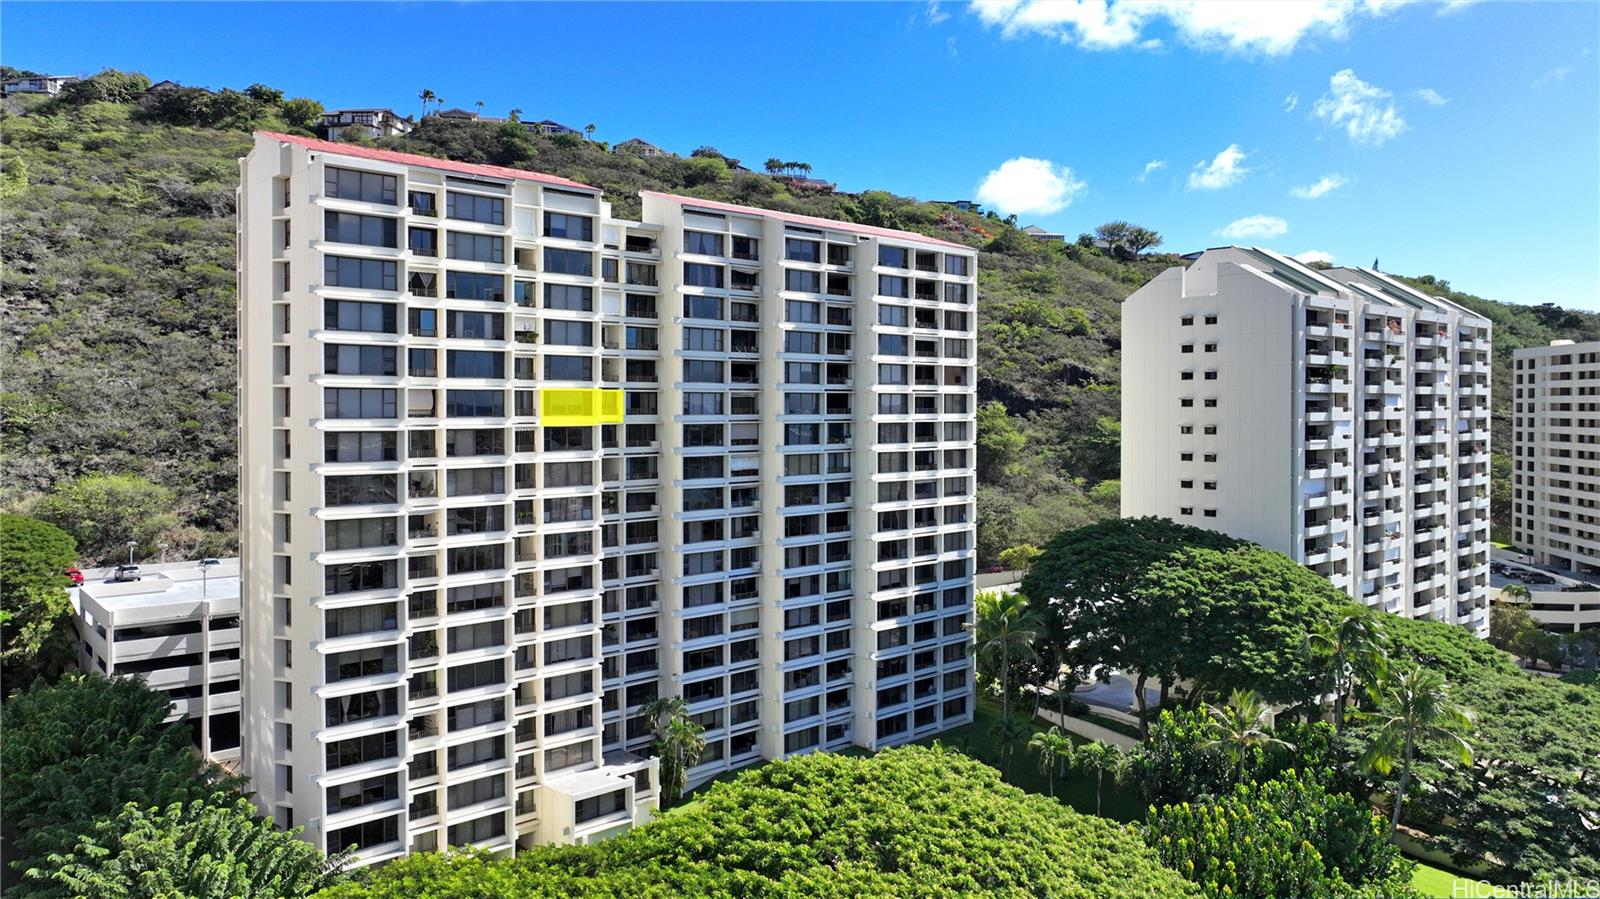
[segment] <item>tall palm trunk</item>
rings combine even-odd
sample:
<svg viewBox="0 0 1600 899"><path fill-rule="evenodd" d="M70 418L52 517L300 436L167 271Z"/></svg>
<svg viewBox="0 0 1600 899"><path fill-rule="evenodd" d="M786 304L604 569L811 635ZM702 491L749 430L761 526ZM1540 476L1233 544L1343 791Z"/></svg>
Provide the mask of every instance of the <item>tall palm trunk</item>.
<svg viewBox="0 0 1600 899"><path fill-rule="evenodd" d="M1148 737L1148 715L1146 706L1145 687L1147 676L1141 671L1134 685L1135 700L1138 712L1139 726L1141 737Z"/></svg>
<svg viewBox="0 0 1600 899"><path fill-rule="evenodd" d="M1405 746L1400 775L1395 792L1393 808L1391 818L1391 841L1397 832L1400 821L1404 795L1407 788L1411 773L1410 769L1414 747L1412 737L1408 734Z"/></svg>

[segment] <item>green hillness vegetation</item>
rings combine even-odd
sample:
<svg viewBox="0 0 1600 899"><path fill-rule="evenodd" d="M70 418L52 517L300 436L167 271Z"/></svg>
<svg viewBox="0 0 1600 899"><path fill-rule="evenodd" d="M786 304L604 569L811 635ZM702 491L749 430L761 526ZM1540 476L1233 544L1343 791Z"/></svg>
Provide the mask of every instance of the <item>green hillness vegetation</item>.
<svg viewBox="0 0 1600 899"><path fill-rule="evenodd" d="M77 538L83 563L108 562L132 538L147 557L164 541L173 557L227 554L236 548L237 489L235 424L233 222L237 159L249 149L252 128L314 134L323 107L262 85L216 92L188 87L145 95L145 75L109 71L70 86L57 98L11 97L0 112L0 200L8 213L0 247L7 262L0 285L8 311L0 351L10 361L0 403L0 456L7 469L0 505L59 523ZM513 122L459 121L430 116L406 136L381 140L383 148L540 170L601 187L619 216L638 215L638 190L653 189L923 233L980 248L979 365L980 426L979 551L981 564L997 564L1007 548L1041 545L1055 533L1117 514L1118 488L1120 302L1149 278L1182 259L1160 252L1159 234L1118 223L1069 243L1042 243L1019 231L1016 220L875 191L837 193L778 175L734 170L726 157L707 146L684 158L631 156L580 135L536 136ZM1431 275L1409 280L1491 317L1495 325L1494 446L1509 446L1510 352L1558 337L1600 339L1600 315L1546 306L1515 306L1466 295ZM1503 525L1509 497L1509 464L1501 451L1496 454L1496 517ZM104 524L96 512L131 503L152 512ZM773 171L806 171L802 163L779 163Z"/></svg>

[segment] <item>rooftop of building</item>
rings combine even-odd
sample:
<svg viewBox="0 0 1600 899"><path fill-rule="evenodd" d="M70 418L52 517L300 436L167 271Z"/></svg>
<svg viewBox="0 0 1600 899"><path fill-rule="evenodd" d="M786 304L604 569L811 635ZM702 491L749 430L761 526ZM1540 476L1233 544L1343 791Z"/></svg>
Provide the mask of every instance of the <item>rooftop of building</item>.
<svg viewBox="0 0 1600 899"><path fill-rule="evenodd" d="M792 224L821 229L829 229L879 238L912 242L961 250L976 253L973 247L912 232L846 222L769 209L741 205L655 191L640 191L641 195L657 196L687 206L718 212L772 218Z"/></svg>
<svg viewBox="0 0 1600 899"><path fill-rule="evenodd" d="M140 580L121 582L110 580L116 569L90 569L84 571L85 581L76 591L79 599L112 613L169 606L188 606L230 600L236 605L242 591L238 558L217 559L215 565L203 567L196 560L140 566Z"/></svg>
<svg viewBox="0 0 1600 899"><path fill-rule="evenodd" d="M600 188L552 175L496 165L457 162L433 157L268 131L257 131L256 136L301 146L319 152L482 177L529 181L569 189L599 194Z"/></svg>
<svg viewBox="0 0 1600 899"><path fill-rule="evenodd" d="M1427 294L1377 270L1359 267L1337 267L1320 270L1265 247L1231 245L1210 248L1203 252L1184 256L1192 261L1210 252L1235 251L1250 257L1255 263L1252 267L1264 277L1289 291L1309 295L1348 296L1355 293L1368 301L1399 308L1440 313L1450 313L1480 319L1472 310L1443 298Z"/></svg>

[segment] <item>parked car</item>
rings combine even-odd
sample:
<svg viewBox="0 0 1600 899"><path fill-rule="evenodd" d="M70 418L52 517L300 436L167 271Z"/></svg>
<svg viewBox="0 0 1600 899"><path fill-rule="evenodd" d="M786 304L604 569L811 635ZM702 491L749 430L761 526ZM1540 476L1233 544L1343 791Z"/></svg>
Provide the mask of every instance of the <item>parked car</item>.
<svg viewBox="0 0 1600 899"><path fill-rule="evenodd" d="M73 586L81 586L84 582L85 578L80 569L73 567L66 570L65 574L69 579Z"/></svg>
<svg viewBox="0 0 1600 899"><path fill-rule="evenodd" d="M110 581L116 583L133 582L140 581L142 577L139 565L124 564L116 567Z"/></svg>

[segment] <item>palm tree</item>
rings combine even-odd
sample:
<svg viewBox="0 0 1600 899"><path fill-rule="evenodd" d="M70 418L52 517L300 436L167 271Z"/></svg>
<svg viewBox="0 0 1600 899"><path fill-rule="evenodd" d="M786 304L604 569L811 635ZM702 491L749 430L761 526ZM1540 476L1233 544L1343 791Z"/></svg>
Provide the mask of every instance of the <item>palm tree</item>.
<svg viewBox="0 0 1600 899"><path fill-rule="evenodd" d="M1096 816L1101 814L1103 790L1103 781L1106 774L1112 774L1114 780L1119 777L1124 768L1125 758L1122 752L1114 746L1097 740L1077 748L1075 753L1077 766L1096 773Z"/></svg>
<svg viewBox="0 0 1600 899"><path fill-rule="evenodd" d="M804 162L799 162L794 164L796 169L801 172L802 176L809 176L809 175L813 168L811 164Z"/></svg>
<svg viewBox="0 0 1600 899"><path fill-rule="evenodd" d="M514 123L519 122L521 113L523 112L522 108L512 108L509 112L509 120Z"/></svg>
<svg viewBox="0 0 1600 899"><path fill-rule="evenodd" d="M1005 775L1009 775L1009 765L1014 756L1016 747L1030 734L1031 728L1028 723L1018 718L1004 717L993 724L989 732L991 738L999 750L1001 771Z"/></svg>
<svg viewBox="0 0 1600 899"><path fill-rule="evenodd" d="M775 175L782 171L784 166L783 161L776 157L769 157L765 162L764 167L766 172L770 175Z"/></svg>
<svg viewBox="0 0 1600 899"><path fill-rule="evenodd" d="M436 103L440 102L438 96L430 89L425 88L418 94L419 98L422 102L422 116L426 117L430 103Z"/></svg>
<svg viewBox="0 0 1600 899"><path fill-rule="evenodd" d="M1531 598L1531 594L1528 588L1523 584L1511 583L1500 589L1501 597L1519 602L1528 602Z"/></svg>
<svg viewBox="0 0 1600 899"><path fill-rule="evenodd" d="M1049 730L1034 733L1027 745L1038 754L1040 771L1047 774L1050 796L1054 797L1054 780L1057 769L1074 764L1075 745L1069 736L1063 733L1059 727L1052 726Z"/></svg>
<svg viewBox="0 0 1600 899"><path fill-rule="evenodd" d="M992 678L997 670L1001 688L1003 719L1010 720L1010 676L1013 661L1030 661L1039 658L1033 645L1037 632L1037 620L1029 608L1029 600L1019 593L984 592L976 596L976 618L967 628L975 634L973 650L980 665L987 668Z"/></svg>
<svg viewBox="0 0 1600 899"><path fill-rule="evenodd" d="M591 123L586 125L583 129L587 140L592 140L592 137L596 130L596 125Z"/></svg>
<svg viewBox="0 0 1600 899"><path fill-rule="evenodd" d="M658 757L663 804L669 804L679 799L687 786L688 770L705 750L704 727L689 719L686 701L679 697L659 697L642 706L641 713L650 719L656 736L654 747Z"/></svg>
<svg viewBox="0 0 1600 899"><path fill-rule="evenodd" d="M1275 745L1293 750L1295 746L1272 735L1272 711L1253 691L1234 689L1225 706L1207 704L1208 719L1205 726L1209 737L1202 745L1207 748L1220 746L1235 763L1237 782L1244 783L1245 769L1253 748Z"/></svg>
<svg viewBox="0 0 1600 899"><path fill-rule="evenodd" d="M1471 766L1473 758L1471 747L1461 734L1470 731L1474 724L1472 711L1451 702L1442 675L1410 663L1391 670L1382 687L1379 710L1361 716L1377 723L1378 728L1359 760L1363 769L1387 775L1398 765L1400 774L1395 788L1391 818L1391 837L1397 831L1406 790L1409 785L1412 763L1421 743L1441 741L1451 748L1461 764Z"/></svg>
<svg viewBox="0 0 1600 899"><path fill-rule="evenodd" d="M1387 668L1387 638L1377 616L1364 609L1350 605L1324 630L1310 632L1307 637L1308 647L1332 678L1335 693L1334 714L1335 732L1342 732L1348 699L1358 687L1363 687L1370 693L1382 679Z"/></svg>
<svg viewBox="0 0 1600 899"><path fill-rule="evenodd" d="M485 102L480 99L475 101L476 113L475 118L481 118L482 111Z"/></svg>

